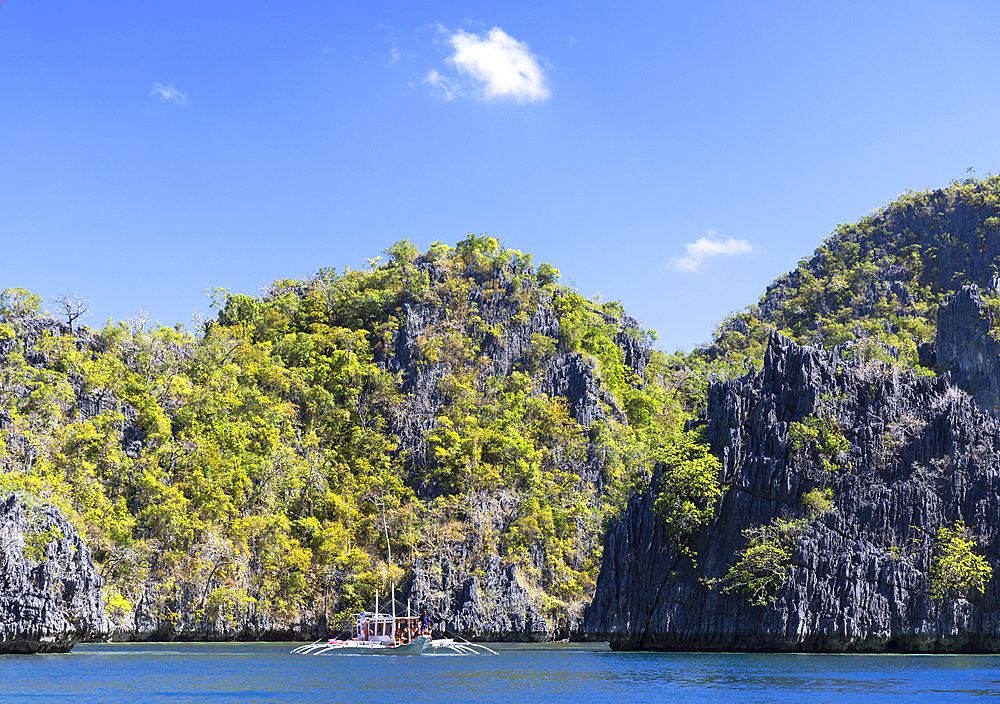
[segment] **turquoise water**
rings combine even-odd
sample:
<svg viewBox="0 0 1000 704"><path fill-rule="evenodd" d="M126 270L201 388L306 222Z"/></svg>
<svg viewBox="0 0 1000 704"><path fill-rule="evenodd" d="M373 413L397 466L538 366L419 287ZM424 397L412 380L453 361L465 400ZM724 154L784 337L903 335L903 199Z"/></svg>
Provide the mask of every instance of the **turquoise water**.
<svg viewBox="0 0 1000 704"><path fill-rule="evenodd" d="M261 702L570 702L574 704L635 701L721 703L781 702L791 704L878 702L983 702L1000 698L1000 656L803 655L619 653L597 646L570 644L498 647L499 656L435 656L403 657L289 655L292 643L171 644L82 644L66 655L0 656L0 702L199 702L253 704Z"/></svg>

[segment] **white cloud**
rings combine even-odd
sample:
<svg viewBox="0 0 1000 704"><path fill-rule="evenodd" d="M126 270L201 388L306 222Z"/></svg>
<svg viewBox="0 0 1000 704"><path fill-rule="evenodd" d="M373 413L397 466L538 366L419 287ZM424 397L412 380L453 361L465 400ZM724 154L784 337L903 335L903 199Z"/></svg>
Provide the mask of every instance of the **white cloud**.
<svg viewBox="0 0 1000 704"><path fill-rule="evenodd" d="M457 87L453 85L452 81L435 70L431 70L425 78L423 82L430 83L433 87L445 101L449 101L453 99L458 91Z"/></svg>
<svg viewBox="0 0 1000 704"><path fill-rule="evenodd" d="M389 66L394 66L399 63L402 57L402 53L398 43L396 33L393 31L391 26L380 24L377 29L384 31L383 41L389 44L389 58L387 62Z"/></svg>
<svg viewBox="0 0 1000 704"><path fill-rule="evenodd" d="M753 253L755 248L745 239L738 240L731 237L725 240L719 239L717 233L713 231L707 231L707 236L700 238L693 243L688 243L684 245L687 251L687 256L671 258L669 266L673 270L679 272L698 273L703 262L707 259L718 256L732 256Z"/></svg>
<svg viewBox="0 0 1000 704"><path fill-rule="evenodd" d="M159 83L155 83L150 94L164 102L172 102L178 105L184 105L188 100L188 96L178 90L171 84L166 85Z"/></svg>
<svg viewBox="0 0 1000 704"><path fill-rule="evenodd" d="M440 90L445 100L450 100L459 95L470 93L480 100L514 99L518 102L535 102L547 99L550 95L545 73L526 43L517 41L497 26L482 36L459 30L447 38L455 52L446 60L458 70L459 78L450 80L432 69L424 80Z"/></svg>

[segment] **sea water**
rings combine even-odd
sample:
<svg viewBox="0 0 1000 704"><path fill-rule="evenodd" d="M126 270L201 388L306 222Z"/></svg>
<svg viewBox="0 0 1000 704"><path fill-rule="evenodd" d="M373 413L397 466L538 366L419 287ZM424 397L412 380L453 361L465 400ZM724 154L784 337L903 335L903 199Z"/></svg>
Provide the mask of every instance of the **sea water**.
<svg viewBox="0 0 1000 704"><path fill-rule="evenodd" d="M787 704L1000 701L1000 656L882 655L697 654L611 652L602 644L499 645L495 656L428 655L413 657L357 655L294 656L288 652L298 644L262 643L193 644L161 643L157 644L84 644L63 655L0 656L0 702L199 702L251 704L262 702L438 702L517 702L521 703L662 702L735 703L782 702Z"/></svg>

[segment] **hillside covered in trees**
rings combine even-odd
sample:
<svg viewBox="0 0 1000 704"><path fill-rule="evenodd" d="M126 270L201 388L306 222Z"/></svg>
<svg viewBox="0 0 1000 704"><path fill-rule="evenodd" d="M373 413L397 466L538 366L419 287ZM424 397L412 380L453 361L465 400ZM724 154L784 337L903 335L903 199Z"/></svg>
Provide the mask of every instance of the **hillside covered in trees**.
<svg viewBox="0 0 1000 704"><path fill-rule="evenodd" d="M724 322L713 344L696 353L715 365L746 368L746 374L709 384L703 415L696 420L719 462L718 475L722 489L709 519L686 546L670 538L670 517L659 504L675 470L669 463L658 466L647 488L632 497L624 515L609 522L596 592L583 624L586 634L622 649L809 651L994 652L1000 651L1000 586L995 577L1000 560L1000 412L996 382L1000 377L1000 338L996 284L1000 255L1000 178L961 182L939 191L908 194L856 224L841 227L793 272L778 279L756 305Z"/></svg>
<svg viewBox="0 0 1000 704"><path fill-rule="evenodd" d="M321 270L307 280L278 280L260 297L214 291L216 318L197 331L149 325L144 321L109 322L102 330L77 329L42 314L40 299L21 289L7 289L0 304L0 490L55 504L78 525L106 582L105 600L120 637L220 637L310 633L333 627L392 587L414 594L452 629L488 637L545 638L570 629L591 596L598 569L603 526L674 442L694 443L681 432L697 401L698 380L677 360L650 348L654 336L625 314L620 304L589 301L557 282L560 272L485 237L471 236L453 248L437 243L424 253L402 240L363 270ZM711 482L680 502L679 520L696 524ZM513 617L482 606L514 588L522 596Z"/></svg>
<svg viewBox="0 0 1000 704"><path fill-rule="evenodd" d="M934 342L937 310L944 299L972 282L995 298L1000 265L1000 175L966 180L940 190L908 192L857 222L840 225L811 256L801 260L797 268L773 282L759 301L721 323L706 351L713 358L721 356L736 362L750 358L759 365L770 329L776 329L801 344L828 349L855 340L877 340L897 350L899 363L907 367L919 365L919 345Z"/></svg>

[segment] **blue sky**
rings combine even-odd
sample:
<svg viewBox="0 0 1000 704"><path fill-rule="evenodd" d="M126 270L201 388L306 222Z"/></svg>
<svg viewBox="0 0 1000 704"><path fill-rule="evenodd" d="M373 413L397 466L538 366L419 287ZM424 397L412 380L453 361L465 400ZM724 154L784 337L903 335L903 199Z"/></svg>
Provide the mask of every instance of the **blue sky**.
<svg viewBox="0 0 1000 704"><path fill-rule="evenodd" d="M69 290L91 299L94 326L145 310L165 325L189 321L193 310L209 311L202 289L218 286L250 294L276 278L302 277L323 266L358 268L404 237L421 247L484 232L557 267L587 295L619 300L672 350L704 343L725 315L757 300L769 282L807 256L838 223L856 220L906 190L945 186L950 180L999 171L1000 5L994 2L693 2L619 3L230 1L153 3L3 0L0 11L0 288L23 286L48 299Z"/></svg>

